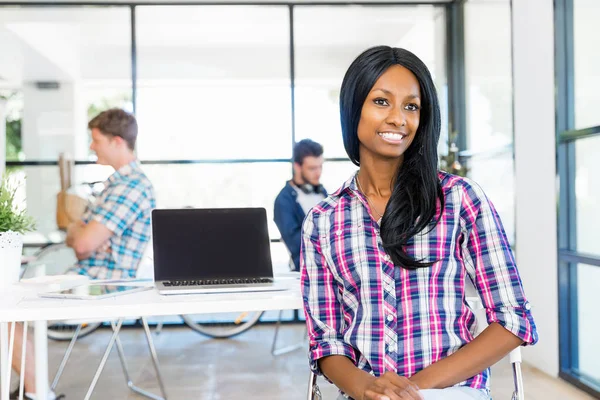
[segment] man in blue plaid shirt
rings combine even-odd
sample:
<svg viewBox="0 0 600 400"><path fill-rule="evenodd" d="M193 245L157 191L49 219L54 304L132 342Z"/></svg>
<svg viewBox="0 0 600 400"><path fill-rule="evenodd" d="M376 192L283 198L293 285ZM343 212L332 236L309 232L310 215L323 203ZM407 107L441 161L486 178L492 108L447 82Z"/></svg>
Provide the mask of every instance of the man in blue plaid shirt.
<svg viewBox="0 0 600 400"><path fill-rule="evenodd" d="M134 152L137 135L137 124L134 116L119 109L111 109L101 113L90 121L88 125L91 131L92 141L90 148L98 157L97 164L112 166L116 170L105 183L105 187L93 206L87 210L81 221L71 224L67 232L67 245L73 248L79 262L70 270L97 279L133 278L150 238L151 211L155 206L154 190L151 183L141 169Z"/></svg>
<svg viewBox="0 0 600 400"><path fill-rule="evenodd" d="M91 131L92 141L90 149L96 153L98 164L112 166L115 171L105 183L105 188L92 207L88 209L81 220L68 226L66 244L75 251L78 261L68 272L89 276L94 279L115 279L135 277L137 269L150 239L151 231L151 211L155 206L154 190L151 183L142 171L134 153L138 128L134 116L120 109L111 109L101 113L90 121L88 125ZM28 350L24 377L25 399L32 400L36 399L34 351ZM15 334L15 351L13 355L13 368L19 372L22 343L22 325L17 323ZM63 399L64 395L57 396L52 390L48 395L48 400ZM27 348L33 350L33 341L28 337ZM10 395L11 399L17 398L18 391Z"/></svg>

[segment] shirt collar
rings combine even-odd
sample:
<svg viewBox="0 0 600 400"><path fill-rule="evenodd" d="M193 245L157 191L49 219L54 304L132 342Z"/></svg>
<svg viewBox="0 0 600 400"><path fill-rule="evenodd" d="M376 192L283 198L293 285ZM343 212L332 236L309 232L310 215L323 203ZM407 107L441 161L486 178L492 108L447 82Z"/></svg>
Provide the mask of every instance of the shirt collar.
<svg viewBox="0 0 600 400"><path fill-rule="evenodd" d="M108 178L108 182L111 183L115 181L123 178L132 174L136 171L140 169L139 160L134 160L129 163L123 166L116 171Z"/></svg>
<svg viewBox="0 0 600 400"><path fill-rule="evenodd" d="M356 172L351 175L337 191L333 193L333 196L341 196L345 193L351 194L352 195L356 195L358 191L358 187L356 181L356 177L358 173L358 169Z"/></svg>

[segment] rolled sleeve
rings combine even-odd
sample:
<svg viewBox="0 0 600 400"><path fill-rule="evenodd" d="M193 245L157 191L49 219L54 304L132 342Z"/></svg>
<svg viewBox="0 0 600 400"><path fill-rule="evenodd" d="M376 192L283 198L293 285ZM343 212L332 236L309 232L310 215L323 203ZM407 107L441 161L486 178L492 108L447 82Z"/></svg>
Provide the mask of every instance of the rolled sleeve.
<svg viewBox="0 0 600 400"><path fill-rule="evenodd" d="M345 325L342 307L337 295L338 291L338 284L323 255L319 239L319 230L315 222L315 215L311 212L304 221L302 232L301 255L300 261L301 265L301 283L308 336L309 340L309 358L311 370L317 374L323 375L318 367L318 360L331 355L340 355L348 357L356 366L357 358L355 349L344 340L343 334Z"/></svg>
<svg viewBox="0 0 600 400"><path fill-rule="evenodd" d="M150 207L150 203L142 188L134 182L127 185L118 185L111 189L107 190L93 210L91 218L107 227L111 231L118 236L122 235L124 231L134 223L142 212Z"/></svg>
<svg viewBox="0 0 600 400"><path fill-rule="evenodd" d="M485 308L488 323L498 323L523 341L525 346L537 343L538 336L530 305L525 296L520 277L513 254L498 214L493 205L487 198L480 187L472 183L468 189L463 203L464 217L467 224L467 238L463 243L463 253L469 274L477 289Z"/></svg>

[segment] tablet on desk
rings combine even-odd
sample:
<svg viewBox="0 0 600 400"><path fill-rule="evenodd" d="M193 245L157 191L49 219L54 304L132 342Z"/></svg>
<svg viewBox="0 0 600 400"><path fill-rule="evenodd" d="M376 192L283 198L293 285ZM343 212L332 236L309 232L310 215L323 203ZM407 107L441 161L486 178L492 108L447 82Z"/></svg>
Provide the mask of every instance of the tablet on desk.
<svg viewBox="0 0 600 400"><path fill-rule="evenodd" d="M86 300L93 299L101 299L149 290L153 286L146 286L126 284L87 283L87 284L76 286L68 289L39 293L39 297L50 298L75 299L82 299Z"/></svg>

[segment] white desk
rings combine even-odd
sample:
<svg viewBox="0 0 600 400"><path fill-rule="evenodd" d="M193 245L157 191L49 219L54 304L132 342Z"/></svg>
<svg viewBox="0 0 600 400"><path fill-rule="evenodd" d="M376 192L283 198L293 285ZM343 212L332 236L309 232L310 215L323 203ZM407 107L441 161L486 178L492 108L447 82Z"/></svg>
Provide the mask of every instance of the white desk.
<svg viewBox="0 0 600 400"><path fill-rule="evenodd" d="M303 308L299 280L290 280L290 289L285 291L226 294L161 296L154 289L146 291L100 300L79 300L45 299L39 298L35 292L17 285L11 290L0 294L0 327L2 331L1 374L2 391L0 400L8 400L10 374L6 373L11 363L8 359L8 342L5 340L9 322L36 321L36 332L34 341L36 348L36 384L40 400L46 400L44 389L48 384L46 321L51 320L80 319L84 320L97 319L111 319L123 317L157 316L168 315L274 310L298 309Z"/></svg>

